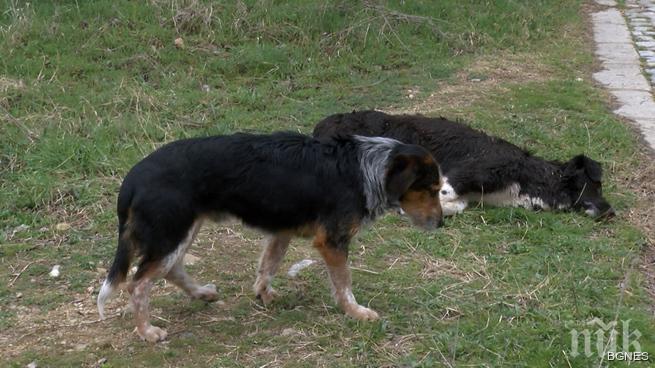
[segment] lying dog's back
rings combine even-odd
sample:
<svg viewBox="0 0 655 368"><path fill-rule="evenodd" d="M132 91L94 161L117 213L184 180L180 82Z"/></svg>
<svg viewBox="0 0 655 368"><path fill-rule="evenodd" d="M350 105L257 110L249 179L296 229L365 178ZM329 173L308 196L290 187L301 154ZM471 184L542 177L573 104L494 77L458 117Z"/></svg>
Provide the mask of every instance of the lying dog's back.
<svg viewBox="0 0 655 368"><path fill-rule="evenodd" d="M501 138L493 137L460 123L441 118L431 118L418 115L391 115L376 111L360 111L351 113L331 115L318 123L314 130L314 136L321 139L344 134L388 137L410 144L417 144L428 149L439 163L445 179L440 198L444 207L444 213L448 215L460 212L472 201L487 203L492 205L521 207L533 209L577 209L593 216L612 216L615 212L602 196L601 180L602 170L599 163L583 155L579 155L564 163L539 158Z"/></svg>
<svg viewBox="0 0 655 368"><path fill-rule="evenodd" d="M475 161L484 158L488 160L502 152L503 160L510 160L528 156L528 153L516 146L502 139L490 136L466 125L443 118L431 118L420 115L391 115L376 111L361 111L357 112L330 115L316 125L313 135L318 138L323 138L341 135L356 135L389 137L406 143L417 144L429 149L440 165L442 171L445 175L454 168L471 161Z"/></svg>

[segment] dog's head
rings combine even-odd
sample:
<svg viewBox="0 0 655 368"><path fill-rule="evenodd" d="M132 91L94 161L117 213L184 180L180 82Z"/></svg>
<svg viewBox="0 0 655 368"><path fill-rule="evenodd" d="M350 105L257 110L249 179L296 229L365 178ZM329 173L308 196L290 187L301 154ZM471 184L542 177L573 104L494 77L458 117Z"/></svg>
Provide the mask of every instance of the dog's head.
<svg viewBox="0 0 655 368"><path fill-rule="evenodd" d="M583 155L578 155L562 165L563 183L564 189L571 200L572 208L576 210L583 211L588 215L601 219L614 217L615 212L609 203L602 197L602 169L599 163Z"/></svg>
<svg viewBox="0 0 655 368"><path fill-rule="evenodd" d="M441 206L439 198L439 192L442 182L439 167L430 153L421 146L401 144L394 149L391 153L386 174L385 188L387 196L391 202L399 204L402 209L410 218L413 224L427 230L431 230L443 225L443 219Z"/></svg>

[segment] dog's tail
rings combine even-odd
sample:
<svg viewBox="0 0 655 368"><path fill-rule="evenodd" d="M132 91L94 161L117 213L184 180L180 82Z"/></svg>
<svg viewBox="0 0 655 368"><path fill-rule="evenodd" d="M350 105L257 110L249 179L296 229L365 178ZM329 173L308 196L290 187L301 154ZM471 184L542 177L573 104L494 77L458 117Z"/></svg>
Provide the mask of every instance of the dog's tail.
<svg viewBox="0 0 655 368"><path fill-rule="evenodd" d="M132 258L133 250L133 246L129 232L128 226L129 218L129 202L131 202L131 196L125 196L120 193L118 203L118 217L119 221L118 232L118 245L114 259L107 276L103 283L98 295L97 302L97 306L100 317L100 319L104 319L104 306L106 302L117 288L126 278Z"/></svg>

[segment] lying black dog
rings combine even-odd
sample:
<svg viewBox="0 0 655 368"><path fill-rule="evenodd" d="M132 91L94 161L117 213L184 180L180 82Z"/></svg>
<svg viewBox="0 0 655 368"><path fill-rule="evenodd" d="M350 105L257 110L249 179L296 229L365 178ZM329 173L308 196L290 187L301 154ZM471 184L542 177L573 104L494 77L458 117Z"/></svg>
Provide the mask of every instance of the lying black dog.
<svg viewBox="0 0 655 368"><path fill-rule="evenodd" d="M614 210L602 196L602 170L599 163L583 155L579 155L564 163L544 160L502 139L493 137L462 124L441 118L430 118L418 115L390 115L376 111L362 111L350 113L332 115L321 121L314 129L314 137L322 138L347 134L388 137L407 143L420 145L428 149L440 164L445 181L440 194L444 216L462 212L471 201L500 206L513 206L539 210L555 209L560 210L572 209L583 211L588 215L602 218L614 216Z"/></svg>
<svg viewBox="0 0 655 368"><path fill-rule="evenodd" d="M119 240L115 258L98 296L98 311L103 318L105 302L120 283L125 280L132 258L141 257L136 273L128 287L139 336L153 342L164 339L167 332L149 323L149 292L155 280L163 277L179 287L192 297L209 301L218 299L215 285L199 286L183 269L183 258L205 218L219 219L229 215L239 218L246 224L262 230L272 235L261 256L254 291L266 304L273 298L271 279L277 270L292 236L314 236L314 243L327 265L337 303L349 315L358 319L376 319L377 313L357 303L351 289L351 278L347 263L349 241L364 223L371 221L387 209L400 206L416 224L429 230L443 224L439 196L441 182L438 165L429 152L420 146L404 144L389 138L342 137L324 142L295 133L278 133L271 135L242 134L183 140L171 143L155 151L132 168L123 181L118 199Z"/></svg>

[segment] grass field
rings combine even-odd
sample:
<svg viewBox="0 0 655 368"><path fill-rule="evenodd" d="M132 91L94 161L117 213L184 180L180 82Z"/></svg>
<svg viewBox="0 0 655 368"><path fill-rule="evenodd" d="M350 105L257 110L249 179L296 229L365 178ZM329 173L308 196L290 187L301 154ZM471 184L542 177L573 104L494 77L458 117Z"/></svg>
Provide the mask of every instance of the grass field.
<svg viewBox="0 0 655 368"><path fill-rule="evenodd" d="M211 367L340 366L452 366L583 367L608 365L598 354L572 356L571 329L583 330L594 317L606 322L630 320L630 330L639 329L641 350L655 354L652 303L640 265L647 234L625 215L641 205L632 178L644 167L638 136L611 114L607 96L590 81L594 66L586 14L589 6L572 0L427 1L223 1L214 3L183 0L26 2L1 0L0 23L0 365L20 367L34 361L40 366L207 366ZM116 246L115 200L122 176L143 156L164 143L180 138L243 131L295 130L308 133L319 119L332 113L364 108L418 112L461 119L551 159L565 159L582 152L600 161L606 170L606 196L621 213L615 221L601 224L575 213L537 213L516 209L473 208L449 220L442 230L428 234L410 227L406 220L392 213L362 233L351 247L355 296L381 314L382 320L366 324L348 319L333 304L322 264L314 264L294 278L286 276L287 267L304 258L318 259L306 240L294 242L275 284L281 296L266 308L251 293L261 235L236 223L206 226L190 252L195 256L189 272L202 282L215 282L222 296L219 303L190 301L171 285L157 284L152 302L154 323L169 330L169 341L154 345L139 341L130 318L120 316L127 300L125 291L109 304L110 319L98 323L94 300ZM61 265L61 277L51 278L48 274L55 263Z"/></svg>

